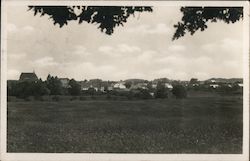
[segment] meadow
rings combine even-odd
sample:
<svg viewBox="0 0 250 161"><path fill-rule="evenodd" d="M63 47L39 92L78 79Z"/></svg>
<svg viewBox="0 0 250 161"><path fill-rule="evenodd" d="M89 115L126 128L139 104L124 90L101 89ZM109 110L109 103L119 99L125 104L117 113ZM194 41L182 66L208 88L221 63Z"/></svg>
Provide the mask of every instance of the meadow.
<svg viewBox="0 0 250 161"><path fill-rule="evenodd" d="M242 121L243 103L242 96L205 96L199 95L182 99L176 99L172 98L166 99L134 100L101 100L43 101L32 101L8 102L7 152L27 152L64 153L68 152L85 153L186 153L212 153L216 154L225 153L242 153Z"/></svg>

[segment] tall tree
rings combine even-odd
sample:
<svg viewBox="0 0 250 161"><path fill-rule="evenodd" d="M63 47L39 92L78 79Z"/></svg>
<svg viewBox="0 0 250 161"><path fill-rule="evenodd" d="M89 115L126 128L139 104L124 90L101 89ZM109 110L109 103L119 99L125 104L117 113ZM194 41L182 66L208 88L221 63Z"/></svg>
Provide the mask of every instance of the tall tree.
<svg viewBox="0 0 250 161"><path fill-rule="evenodd" d="M47 77L46 83L48 90L49 88L50 94L51 95L61 95L63 90L61 81L57 78L59 77L54 77L49 74Z"/></svg>
<svg viewBox="0 0 250 161"><path fill-rule="evenodd" d="M80 84L79 84L73 79L72 78L69 82L69 86L71 86L67 89L69 90L69 94L74 95L72 96L80 95L81 91L81 87Z"/></svg>
<svg viewBox="0 0 250 161"><path fill-rule="evenodd" d="M168 96L168 90L165 86L165 84L159 81L157 84L157 85L155 93L155 98L167 98Z"/></svg>

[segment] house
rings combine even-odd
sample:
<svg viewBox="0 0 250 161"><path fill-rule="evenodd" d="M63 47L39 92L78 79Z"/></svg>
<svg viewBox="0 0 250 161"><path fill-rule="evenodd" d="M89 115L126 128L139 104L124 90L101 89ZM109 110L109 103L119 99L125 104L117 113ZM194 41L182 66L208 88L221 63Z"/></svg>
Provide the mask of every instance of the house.
<svg viewBox="0 0 250 161"><path fill-rule="evenodd" d="M210 83L215 83L217 81L214 79L209 80L212 82Z"/></svg>
<svg viewBox="0 0 250 161"><path fill-rule="evenodd" d="M67 78L59 78L60 81L62 85L62 87L67 88L69 88L69 81L71 81Z"/></svg>
<svg viewBox="0 0 250 161"><path fill-rule="evenodd" d="M153 83L152 86L152 88L156 89L157 88L157 84L155 83Z"/></svg>
<svg viewBox="0 0 250 161"><path fill-rule="evenodd" d="M103 86L101 86L100 90L101 92L105 92L105 87Z"/></svg>
<svg viewBox="0 0 250 161"><path fill-rule="evenodd" d="M36 74L34 73L36 72L31 72L33 73L21 73L20 78L19 76L19 81L33 81L31 82L35 81L38 81L38 78Z"/></svg>
<svg viewBox="0 0 250 161"><path fill-rule="evenodd" d="M220 86L217 84L210 84L209 86L213 88L218 88Z"/></svg>
<svg viewBox="0 0 250 161"><path fill-rule="evenodd" d="M83 91L86 91L90 88L90 84L86 81L80 81L79 83L81 87L82 92Z"/></svg>
<svg viewBox="0 0 250 161"><path fill-rule="evenodd" d="M147 83L138 83L136 84L132 84L130 88L131 89L147 89Z"/></svg>
<svg viewBox="0 0 250 161"><path fill-rule="evenodd" d="M107 90L110 91L114 90L113 89L113 86L108 86Z"/></svg>
<svg viewBox="0 0 250 161"><path fill-rule="evenodd" d="M165 83L165 87L169 89L173 89L173 86L169 83Z"/></svg>
<svg viewBox="0 0 250 161"><path fill-rule="evenodd" d="M239 88L240 87L243 87L243 83L238 83Z"/></svg>
<svg viewBox="0 0 250 161"><path fill-rule="evenodd" d="M126 83L122 82L118 82L114 84L113 87L113 88L120 89L126 89L126 86L124 84Z"/></svg>

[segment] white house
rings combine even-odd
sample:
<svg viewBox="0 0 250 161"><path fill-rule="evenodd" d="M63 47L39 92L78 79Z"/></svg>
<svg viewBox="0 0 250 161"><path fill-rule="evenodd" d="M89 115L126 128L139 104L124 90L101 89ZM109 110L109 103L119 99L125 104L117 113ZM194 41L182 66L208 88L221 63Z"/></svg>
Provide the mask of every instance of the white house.
<svg viewBox="0 0 250 161"><path fill-rule="evenodd" d="M126 87L123 82L117 82L119 83L115 83L113 87L115 88L122 89L126 89Z"/></svg>
<svg viewBox="0 0 250 161"><path fill-rule="evenodd" d="M90 88L86 87L82 87L81 91L82 89L82 91L86 91Z"/></svg>
<svg viewBox="0 0 250 161"><path fill-rule="evenodd" d="M60 81L62 85L62 87L67 88L69 87L69 79L67 78L59 78Z"/></svg>
<svg viewBox="0 0 250 161"><path fill-rule="evenodd" d="M214 83L217 81L215 79L211 79L211 82Z"/></svg>
<svg viewBox="0 0 250 161"><path fill-rule="evenodd" d="M157 86L158 85L154 83L153 85L152 83L152 88L154 88L154 90Z"/></svg>
<svg viewBox="0 0 250 161"><path fill-rule="evenodd" d="M130 89L147 89L147 83L139 83L131 85Z"/></svg>
<svg viewBox="0 0 250 161"><path fill-rule="evenodd" d="M238 83L239 88L240 87L243 87L243 83Z"/></svg>
<svg viewBox="0 0 250 161"><path fill-rule="evenodd" d="M103 92L105 91L105 87L103 86L101 86L100 91Z"/></svg>
<svg viewBox="0 0 250 161"><path fill-rule="evenodd" d="M214 88L218 88L220 86L217 84L210 84L210 87Z"/></svg>
<svg viewBox="0 0 250 161"><path fill-rule="evenodd" d="M165 87L169 89L173 89L173 86L169 83L165 83Z"/></svg>

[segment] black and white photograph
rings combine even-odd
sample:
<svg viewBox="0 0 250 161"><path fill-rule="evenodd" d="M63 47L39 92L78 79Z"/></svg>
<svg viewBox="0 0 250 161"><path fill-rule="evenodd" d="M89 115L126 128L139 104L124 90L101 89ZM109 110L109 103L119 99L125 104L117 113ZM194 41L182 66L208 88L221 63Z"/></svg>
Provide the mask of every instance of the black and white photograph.
<svg viewBox="0 0 250 161"><path fill-rule="evenodd" d="M1 62L6 64L5 79L1 78L5 85L5 90L6 115L2 111L0 115L6 117L5 142L6 154L46 153L55 154L59 153L82 154L180 154L202 154L224 156L221 154L241 156L248 150L247 129L245 120L248 112L248 93L248 49L244 46L249 35L244 26L249 18L249 14L245 16L245 2L234 5L226 3L215 5L196 3L169 5L159 3L105 3L89 3L43 4L35 3L15 4L13 0L11 4L5 3L5 17L4 21L5 43L4 49L5 59ZM243 156L243 161L249 160Z"/></svg>

